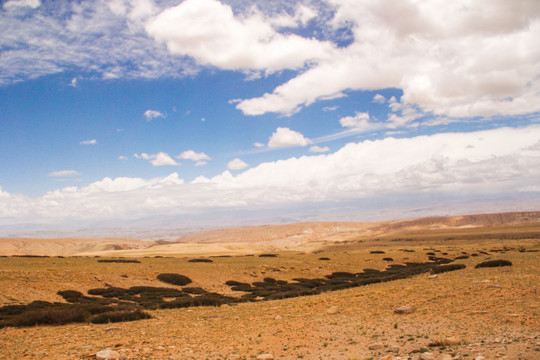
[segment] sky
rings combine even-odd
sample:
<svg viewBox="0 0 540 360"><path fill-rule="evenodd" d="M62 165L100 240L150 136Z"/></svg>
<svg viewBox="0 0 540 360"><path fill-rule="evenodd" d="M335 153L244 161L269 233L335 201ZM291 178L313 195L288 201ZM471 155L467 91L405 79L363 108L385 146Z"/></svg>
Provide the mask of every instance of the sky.
<svg viewBox="0 0 540 360"><path fill-rule="evenodd" d="M323 220L363 221L481 212L540 210L540 2L533 0L420 1L416 0L297 0L256 1L238 0L77 0L0 0L0 231L85 227L186 226L191 223L215 225Z"/></svg>

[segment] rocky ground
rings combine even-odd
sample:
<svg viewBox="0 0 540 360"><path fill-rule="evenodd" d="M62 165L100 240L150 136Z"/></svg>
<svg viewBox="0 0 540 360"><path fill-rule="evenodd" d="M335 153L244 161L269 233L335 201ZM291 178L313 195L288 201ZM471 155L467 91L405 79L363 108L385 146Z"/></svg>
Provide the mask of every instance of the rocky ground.
<svg viewBox="0 0 540 360"><path fill-rule="evenodd" d="M426 260L426 252L434 250L451 255L487 250L488 254L457 261L468 266L464 269L432 276L424 274L411 278L299 298L211 307L149 311L153 319L111 324L80 324L0 329L0 359L74 359L111 358L136 359L433 359L540 359L540 303L537 291L540 278L538 253L513 251L499 253L488 250L504 247L538 249L540 242L534 239L524 240L486 240L472 244L465 241L446 241L442 243L413 243L409 240L399 242L350 244L332 248L316 254L281 253L275 258L243 257L213 258L214 263L189 263L183 258L142 258L140 264L102 264L91 258L0 258L0 283L2 290L2 304L26 303L35 299L61 301L55 291L70 289L83 291L109 283L115 286L149 285L165 286L155 280L155 275L166 270L187 275L195 281L194 285L220 292L230 291L223 285L226 280L259 281L266 276L289 280L295 277L319 277L334 271L359 271L366 267L382 269L388 265L381 257L392 257L395 263ZM474 265L487 259L507 259L514 264L508 267L475 269ZM412 306L414 311L401 314L393 312L398 306ZM384 254L370 254L374 248L383 249ZM319 261L324 256L332 260Z"/></svg>

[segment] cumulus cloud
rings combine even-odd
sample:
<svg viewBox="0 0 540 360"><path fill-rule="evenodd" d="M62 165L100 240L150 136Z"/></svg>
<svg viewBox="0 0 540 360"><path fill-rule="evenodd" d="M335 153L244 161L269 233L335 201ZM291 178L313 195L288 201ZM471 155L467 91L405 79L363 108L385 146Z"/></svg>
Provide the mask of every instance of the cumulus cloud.
<svg viewBox="0 0 540 360"><path fill-rule="evenodd" d="M138 154L134 154L134 157L138 159L148 160L153 166L176 166L180 165L180 164L170 157L167 153L163 152L160 152L156 154L150 154L144 153Z"/></svg>
<svg viewBox="0 0 540 360"><path fill-rule="evenodd" d="M144 116L146 117L147 121L150 121L156 118L164 118L165 116L164 114L159 111L155 110L149 110L151 109L144 111Z"/></svg>
<svg viewBox="0 0 540 360"><path fill-rule="evenodd" d="M265 144L258 142L253 143L254 146L258 148L261 148L265 146Z"/></svg>
<svg viewBox="0 0 540 360"><path fill-rule="evenodd" d="M238 70L263 70L269 72L285 69L294 69L302 67L307 61L326 58L333 47L331 43L303 37L293 34L284 34L277 31L274 26L294 26L297 21L305 23L316 15L305 6L300 8L297 19L292 16L283 15L277 18L267 18L260 12L252 9L251 13L241 16L236 16L231 7L216 0L187 0L175 6L166 9L147 23L146 31L158 41L166 44L169 51L174 54L185 55L192 57L202 64L215 66L223 69Z"/></svg>
<svg viewBox="0 0 540 360"><path fill-rule="evenodd" d="M70 177L80 175L76 170L61 170L59 171L54 171L50 173L49 172L49 176L54 177Z"/></svg>
<svg viewBox="0 0 540 360"><path fill-rule="evenodd" d="M207 161L212 159L209 156L202 152L201 153L197 153L193 150L187 150L176 156L176 158L180 159L196 161Z"/></svg>
<svg viewBox="0 0 540 360"><path fill-rule="evenodd" d="M93 145L97 144L97 140L95 139L87 139L89 140L84 140L80 142L80 145Z"/></svg>
<svg viewBox="0 0 540 360"><path fill-rule="evenodd" d="M326 147L321 147L317 145L314 145L309 148L309 152L316 153L321 153L328 152L330 150L329 147L325 146Z"/></svg>
<svg viewBox="0 0 540 360"><path fill-rule="evenodd" d="M305 138L301 133L294 131L288 128L280 127L279 126L269 139L268 146L270 148L284 147L293 146L305 146L312 143L309 139Z"/></svg>
<svg viewBox="0 0 540 360"><path fill-rule="evenodd" d="M240 170L245 168L248 167L248 164L238 158L236 158L228 162L227 167L228 169L233 170Z"/></svg>
<svg viewBox="0 0 540 360"><path fill-rule="evenodd" d="M258 115L270 112L293 114L303 107L345 91L396 88L403 90L402 103L416 105L425 113L455 117L466 117L525 114L540 111L540 63L536 43L540 33L540 7L537 2L529 1L521 3L485 0L471 2L438 0L429 2L411 1L376 2L368 0L331 0L337 9L331 24L336 27L349 26L353 36L351 45L333 50L332 55L319 61L303 72L275 88L272 92L238 102L237 107L247 115Z"/></svg>
<svg viewBox="0 0 540 360"><path fill-rule="evenodd" d="M524 128L508 128L462 133L444 133L406 138L387 138L350 143L333 153L263 163L234 175L227 171L211 178L200 177L187 184L176 172L164 177L151 179L133 178L105 178L83 187L69 187L52 191L39 198L32 198L0 190L0 225L38 219L49 221L114 218L135 219L144 216L192 213L196 209L238 208L246 209L277 206L287 207L293 204L313 204L319 202L359 201L387 196L398 196L405 201L414 202L418 196L464 196L468 194L504 197L516 192L537 191L540 180L540 126L531 126ZM236 158L231 164L244 162Z"/></svg>
<svg viewBox="0 0 540 360"><path fill-rule="evenodd" d="M375 94L372 100L374 103L378 103L381 104L386 102L386 98L383 95L379 94Z"/></svg>

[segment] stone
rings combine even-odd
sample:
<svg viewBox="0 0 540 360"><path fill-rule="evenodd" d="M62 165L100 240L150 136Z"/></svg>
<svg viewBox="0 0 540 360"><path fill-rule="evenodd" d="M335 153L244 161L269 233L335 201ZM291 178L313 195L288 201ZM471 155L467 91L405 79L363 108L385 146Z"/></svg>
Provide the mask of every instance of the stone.
<svg viewBox="0 0 540 360"><path fill-rule="evenodd" d="M371 344L370 344L368 348L371 350L377 350L383 348L384 348L384 344L380 342L376 342Z"/></svg>
<svg viewBox="0 0 540 360"><path fill-rule="evenodd" d="M459 345L463 342L458 338L454 337L444 337L439 339L431 341L429 345L430 346L452 346Z"/></svg>
<svg viewBox="0 0 540 360"><path fill-rule="evenodd" d="M333 315L338 313L339 311L338 307L336 306L332 306L328 308L326 312L327 312L327 314Z"/></svg>
<svg viewBox="0 0 540 360"><path fill-rule="evenodd" d="M425 352L421 354L419 359L422 360L435 360L435 356L431 353L429 352Z"/></svg>
<svg viewBox="0 0 540 360"><path fill-rule="evenodd" d="M97 353L96 354L96 358L99 359L105 360L110 359L120 359L120 355L118 352L110 350L102 350Z"/></svg>
<svg viewBox="0 0 540 360"><path fill-rule="evenodd" d="M119 330L121 328L114 326L109 326L111 327L106 327L102 330L106 332L107 332L115 330Z"/></svg>
<svg viewBox="0 0 540 360"><path fill-rule="evenodd" d="M436 274L432 275L427 276L428 279L433 279L438 278L438 275Z"/></svg>
<svg viewBox="0 0 540 360"><path fill-rule="evenodd" d="M263 353L265 354L261 354L256 357L257 360L273 360L274 358L274 356L273 355L268 353Z"/></svg>
<svg viewBox="0 0 540 360"><path fill-rule="evenodd" d="M411 306L399 306L394 309L394 313L397 314L406 314L414 312L415 308Z"/></svg>
<svg viewBox="0 0 540 360"><path fill-rule="evenodd" d="M486 358L485 357L480 355L480 356L475 357L475 359L473 360L485 360Z"/></svg>
<svg viewBox="0 0 540 360"><path fill-rule="evenodd" d="M277 316L276 315L274 319L277 320L282 320L283 319L282 316L278 315Z"/></svg>

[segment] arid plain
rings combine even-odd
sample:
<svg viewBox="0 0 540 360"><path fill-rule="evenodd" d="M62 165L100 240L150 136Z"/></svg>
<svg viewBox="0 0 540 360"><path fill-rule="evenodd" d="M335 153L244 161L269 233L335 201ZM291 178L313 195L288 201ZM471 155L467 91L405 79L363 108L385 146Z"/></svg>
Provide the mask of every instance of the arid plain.
<svg viewBox="0 0 540 360"><path fill-rule="evenodd" d="M310 223L215 230L181 237L174 243L140 241L129 239L0 239L0 306L9 310L32 302L67 303L58 291L72 290L92 299L102 298L87 293L92 289L132 289L138 287L182 289L187 287L168 284L157 279L158 274L171 273L184 275L192 280L188 287L232 299L248 299L244 301L231 301L220 306L188 306L168 309L166 305L144 310L151 318L141 320L100 324L83 321L61 325L3 326L0 330L0 359L98 359L108 348L112 358L135 359L511 359L538 359L540 355L540 302L537 290L540 278L540 212L528 212L435 218L375 223ZM299 294L274 290L279 283L294 287L301 282L319 281L319 286ZM477 264L493 260L508 260L512 266L474 268ZM405 269L408 264L424 264L413 272L387 274L386 269ZM232 281L245 285L258 296L245 297L247 291L225 284ZM270 295L253 288L267 286ZM410 307L403 313L396 313L396 307ZM0 313L0 321L10 318L5 311ZM450 265L453 271L436 271ZM175 302L165 297L160 304ZM373 282L370 273L380 277Z"/></svg>

